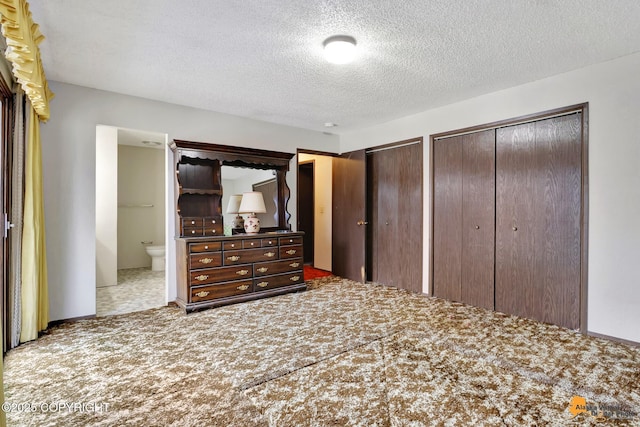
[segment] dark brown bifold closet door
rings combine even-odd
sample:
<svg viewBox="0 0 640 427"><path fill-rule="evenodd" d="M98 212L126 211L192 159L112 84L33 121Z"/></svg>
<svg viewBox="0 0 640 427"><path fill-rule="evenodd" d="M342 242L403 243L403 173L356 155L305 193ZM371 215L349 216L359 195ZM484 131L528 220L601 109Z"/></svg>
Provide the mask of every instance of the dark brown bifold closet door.
<svg viewBox="0 0 640 427"><path fill-rule="evenodd" d="M581 151L581 113L496 129L496 250L495 305L496 310L574 329L578 328L580 319Z"/></svg>
<svg viewBox="0 0 640 427"><path fill-rule="evenodd" d="M434 263L433 292L435 296L490 309L494 308L494 246L495 216L495 134L494 129L470 134L435 140L433 145L434 189Z"/></svg>
<svg viewBox="0 0 640 427"><path fill-rule="evenodd" d="M418 293L422 293L422 207L423 203L422 192L422 140L416 142L371 152L367 156L368 181L370 185L370 236L371 276L372 281Z"/></svg>

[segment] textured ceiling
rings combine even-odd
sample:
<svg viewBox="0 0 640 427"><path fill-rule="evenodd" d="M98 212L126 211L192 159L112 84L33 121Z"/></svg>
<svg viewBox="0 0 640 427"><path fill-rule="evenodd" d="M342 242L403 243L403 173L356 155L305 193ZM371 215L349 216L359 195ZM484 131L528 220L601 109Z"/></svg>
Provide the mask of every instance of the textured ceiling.
<svg viewBox="0 0 640 427"><path fill-rule="evenodd" d="M286 0L134 0L29 0L34 17L47 39L40 45L47 79L321 131L325 122L338 123L330 132L342 133L471 97L528 82L640 51L640 0L420 0L390 1ZM334 34L347 34L357 38L359 55L353 63L339 66L326 62L322 56L322 40Z"/></svg>

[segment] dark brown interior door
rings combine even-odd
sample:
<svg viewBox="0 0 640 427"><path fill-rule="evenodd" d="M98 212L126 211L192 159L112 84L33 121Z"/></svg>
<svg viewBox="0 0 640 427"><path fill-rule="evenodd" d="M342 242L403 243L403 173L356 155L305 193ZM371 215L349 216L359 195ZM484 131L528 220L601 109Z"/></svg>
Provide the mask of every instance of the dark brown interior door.
<svg viewBox="0 0 640 427"><path fill-rule="evenodd" d="M432 163L433 169L433 296L454 301L461 301L462 249L462 171L463 139L462 135L433 141Z"/></svg>
<svg viewBox="0 0 640 427"><path fill-rule="evenodd" d="M494 129L463 135L462 194L462 257L461 280L461 302L489 309L494 309L494 258L495 236L495 131Z"/></svg>
<svg viewBox="0 0 640 427"><path fill-rule="evenodd" d="M367 163L370 201L369 207L370 215L370 232L371 281L408 290L415 293L422 292L422 167L422 140L368 153Z"/></svg>
<svg viewBox="0 0 640 427"><path fill-rule="evenodd" d="M297 220L298 224L298 231L304 231L303 250L305 263L314 263L314 224L315 220L314 215L314 163L312 162L300 163L298 166L298 184L297 188L298 200Z"/></svg>
<svg viewBox="0 0 640 427"><path fill-rule="evenodd" d="M333 168L332 191L333 200L332 231L332 270L336 275L363 283L366 278L365 264L366 242L366 158L364 150L346 153L333 159Z"/></svg>
<svg viewBox="0 0 640 427"><path fill-rule="evenodd" d="M495 286L496 310L574 329L580 326L581 174L581 114L574 114L498 129L496 139L496 274Z"/></svg>

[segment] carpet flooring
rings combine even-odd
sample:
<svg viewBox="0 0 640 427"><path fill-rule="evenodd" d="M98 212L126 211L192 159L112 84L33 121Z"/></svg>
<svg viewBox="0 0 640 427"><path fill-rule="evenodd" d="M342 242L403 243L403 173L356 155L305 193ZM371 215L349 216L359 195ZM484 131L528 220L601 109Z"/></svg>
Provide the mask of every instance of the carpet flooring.
<svg viewBox="0 0 640 427"><path fill-rule="evenodd" d="M320 269L315 268L309 265L304 265L304 276L305 280L309 280L318 279L324 277L332 276L333 274L332 272Z"/></svg>
<svg viewBox="0 0 640 427"><path fill-rule="evenodd" d="M640 426L640 348L586 336L559 327L380 286L327 277L308 282L308 291L188 314L171 307L67 323L53 328L38 340L10 351L5 358L5 395L8 425L15 426L400 426L544 426L589 425Z"/></svg>

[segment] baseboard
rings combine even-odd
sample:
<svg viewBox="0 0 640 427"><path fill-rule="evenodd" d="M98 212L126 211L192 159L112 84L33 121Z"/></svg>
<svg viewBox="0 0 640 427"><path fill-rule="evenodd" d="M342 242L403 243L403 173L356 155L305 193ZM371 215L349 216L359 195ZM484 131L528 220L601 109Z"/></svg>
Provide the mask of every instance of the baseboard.
<svg viewBox="0 0 640 427"><path fill-rule="evenodd" d="M72 322L80 320L85 320L92 319L96 318L96 315L88 315L86 316L81 316L72 318L56 320L54 321L50 321L47 328L51 328L51 327L60 325L60 324Z"/></svg>
<svg viewBox="0 0 640 427"><path fill-rule="evenodd" d="M50 321L48 324L47 329L61 324L81 320L95 319L97 317L94 313L94 315L81 316L72 318L56 320L54 321ZM179 307L177 303L175 301L171 301L167 303L167 306L172 307Z"/></svg>
<svg viewBox="0 0 640 427"><path fill-rule="evenodd" d="M637 342L620 338L603 334L587 331L587 335L590 336L609 340L636 347L640 347L640 342Z"/></svg>

